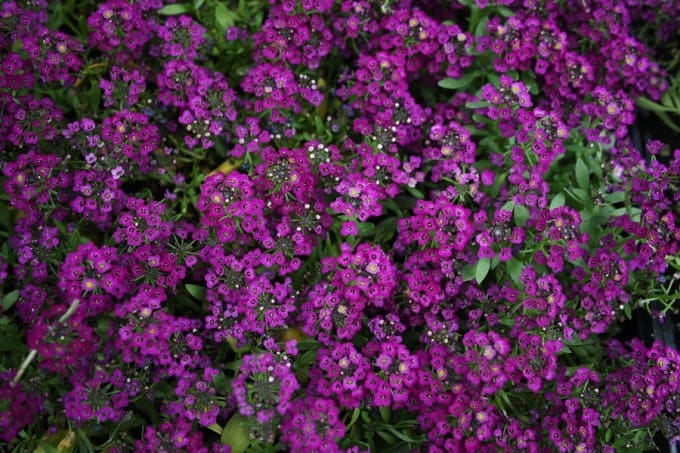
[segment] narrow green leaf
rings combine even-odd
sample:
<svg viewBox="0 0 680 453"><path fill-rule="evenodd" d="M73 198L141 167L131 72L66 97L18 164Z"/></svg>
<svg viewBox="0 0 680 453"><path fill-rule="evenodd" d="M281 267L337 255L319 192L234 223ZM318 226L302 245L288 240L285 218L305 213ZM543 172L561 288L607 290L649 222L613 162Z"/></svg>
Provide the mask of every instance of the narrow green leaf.
<svg viewBox="0 0 680 453"><path fill-rule="evenodd" d="M15 290L11 292L6 294L2 299L1 305L4 310L8 310L10 308L16 303L19 298L20 292L19 290Z"/></svg>
<svg viewBox="0 0 680 453"><path fill-rule="evenodd" d="M390 407L386 406L379 407L379 411L381 415L381 417L385 423L389 422L391 413Z"/></svg>
<svg viewBox="0 0 680 453"><path fill-rule="evenodd" d="M405 431L398 430L391 426L385 428L392 434L401 440L408 443L420 443L425 440L424 436L414 437L409 436Z"/></svg>
<svg viewBox="0 0 680 453"><path fill-rule="evenodd" d="M318 353L318 349L315 349L307 351L298 358L296 366L299 367L304 367L311 366L316 360Z"/></svg>
<svg viewBox="0 0 680 453"><path fill-rule="evenodd" d="M493 185L490 191L490 195L495 198L496 197L497 197L500 192L501 187L504 185L506 180L507 180L508 174L509 173L502 173L496 177Z"/></svg>
<svg viewBox="0 0 680 453"><path fill-rule="evenodd" d="M608 202L613 204L615 203L624 202L626 197L626 193L622 191L618 191L620 192L615 192L608 194L603 195L604 200Z"/></svg>
<svg viewBox="0 0 680 453"><path fill-rule="evenodd" d="M511 17L515 15L515 13L513 11L506 7L502 6L497 6L497 10L500 15L506 17Z"/></svg>
<svg viewBox="0 0 680 453"><path fill-rule="evenodd" d="M194 0L194 10L198 11L205 2L205 0Z"/></svg>
<svg viewBox="0 0 680 453"><path fill-rule="evenodd" d="M475 109L484 108L489 106L489 103L485 101L477 101L473 102L469 102L465 104L465 107L471 109Z"/></svg>
<svg viewBox="0 0 680 453"><path fill-rule="evenodd" d="M237 412L231 418L227 424L223 428L221 439L221 443L225 445L230 445L232 453L241 453L245 452L250 444L250 435L248 419Z"/></svg>
<svg viewBox="0 0 680 453"><path fill-rule="evenodd" d="M49 443L39 438L38 443L38 448L34 449L34 453L62 453L62 451ZM72 445L67 448L63 448L63 452L69 451L73 451L75 445ZM64 440L62 438L62 443Z"/></svg>
<svg viewBox="0 0 680 453"><path fill-rule="evenodd" d="M475 267L475 279L478 284L482 283L488 274L491 266L491 262L490 258L481 258L477 263Z"/></svg>
<svg viewBox="0 0 680 453"><path fill-rule="evenodd" d="M240 369L243 364L243 360L239 359L228 363L223 368L233 371L237 371ZM232 346L233 349L237 349L236 348ZM228 337L232 339L234 338L232 337Z"/></svg>
<svg viewBox="0 0 680 453"><path fill-rule="evenodd" d="M581 202L585 205L589 205L591 204L591 200L590 196L585 190L578 188L573 188L572 187L571 192L576 201L580 201Z"/></svg>
<svg viewBox="0 0 680 453"><path fill-rule="evenodd" d="M602 179L603 175L601 159L596 159L591 157L587 160L586 164L587 164L591 175L595 177L598 181Z"/></svg>
<svg viewBox="0 0 680 453"><path fill-rule="evenodd" d="M220 3L216 7L215 12L215 16L216 22L218 26L225 30L234 24L234 20L235 16L226 6Z"/></svg>
<svg viewBox="0 0 680 453"><path fill-rule="evenodd" d="M667 107L664 106L648 99L643 97L640 97L635 101L638 106L647 110L658 112L676 112L676 109Z"/></svg>
<svg viewBox="0 0 680 453"><path fill-rule="evenodd" d="M397 439L391 434L387 432L383 431L376 431L376 434L380 436L387 444L387 445L392 446L396 444L397 443Z"/></svg>
<svg viewBox="0 0 680 453"><path fill-rule="evenodd" d="M185 287L188 293L193 297L198 300L204 301L206 296L206 288L198 285L190 284L186 284Z"/></svg>
<svg viewBox="0 0 680 453"><path fill-rule="evenodd" d="M169 4L158 10L158 14L163 15L169 15L167 16L185 14L192 11L192 5L188 4Z"/></svg>
<svg viewBox="0 0 680 453"><path fill-rule="evenodd" d="M415 188L408 186L406 186L407 191L416 198L421 199L425 198L425 195L419 190Z"/></svg>
<svg viewBox="0 0 680 453"><path fill-rule="evenodd" d="M465 74L462 78L456 79L449 77L439 80L438 84L441 88L448 89L458 89L466 87L475 79L481 74L477 71L476 71Z"/></svg>
<svg viewBox="0 0 680 453"><path fill-rule="evenodd" d="M589 170L587 166L583 161L583 160L579 158L576 163L575 168L576 181L579 187L585 190L588 190L590 185L589 178L590 180L589 174Z"/></svg>
<svg viewBox="0 0 680 453"><path fill-rule="evenodd" d="M349 423L347 424L346 429L348 430L355 424L359 417L361 413L361 409L359 408L355 408L353 412Z"/></svg>
<svg viewBox="0 0 680 453"><path fill-rule="evenodd" d="M476 38L478 38L486 33L489 20L489 15L485 15L481 17L477 23L474 28L474 34Z"/></svg>
<svg viewBox="0 0 680 453"><path fill-rule="evenodd" d="M65 236L70 236L69 232L68 232L66 227L62 222L55 219L52 219L52 221L57 228L60 233Z"/></svg>
<svg viewBox="0 0 680 453"><path fill-rule="evenodd" d="M631 307L629 303L625 303L627 304L624 304L624 313L627 319L630 320L632 319L632 311Z"/></svg>

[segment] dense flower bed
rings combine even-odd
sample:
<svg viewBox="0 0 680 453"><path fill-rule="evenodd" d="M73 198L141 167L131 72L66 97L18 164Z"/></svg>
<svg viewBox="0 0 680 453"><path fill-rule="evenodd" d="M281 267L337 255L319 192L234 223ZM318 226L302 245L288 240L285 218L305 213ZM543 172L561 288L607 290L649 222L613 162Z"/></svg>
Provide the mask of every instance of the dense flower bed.
<svg viewBox="0 0 680 453"><path fill-rule="evenodd" d="M680 268L678 215L680 152L653 140L642 155L629 135L638 96L658 100L667 89L668 74L648 43L674 39L680 24L678 0L499 0L402 0L271 0L167 2L156 0L61 1L8 0L0 8L0 303L0 448L4 451L291 451L298 452L643 451L657 432L671 440L680 434L680 353L658 342L645 344L620 327L633 311L646 309L662 320L676 308Z"/></svg>

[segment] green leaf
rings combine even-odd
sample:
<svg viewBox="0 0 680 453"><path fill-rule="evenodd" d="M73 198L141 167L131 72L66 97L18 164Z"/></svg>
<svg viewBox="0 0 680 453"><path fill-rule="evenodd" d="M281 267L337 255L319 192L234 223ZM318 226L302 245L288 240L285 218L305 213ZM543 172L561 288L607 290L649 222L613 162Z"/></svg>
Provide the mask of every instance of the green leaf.
<svg viewBox="0 0 680 453"><path fill-rule="evenodd" d="M478 284L481 284L489 273L491 265L491 258L481 258L477 263L475 267L475 279Z"/></svg>
<svg viewBox="0 0 680 453"><path fill-rule="evenodd" d="M391 210L391 211L401 215L401 210L400 206L395 200L391 199L387 199L382 202L382 203L385 208Z"/></svg>
<svg viewBox="0 0 680 453"><path fill-rule="evenodd" d="M389 422L391 413L390 407L388 406L383 406L379 408L379 411L381 415L381 417L385 423Z"/></svg>
<svg viewBox="0 0 680 453"><path fill-rule="evenodd" d="M479 147L482 148L489 148L494 151L496 152L500 152L500 148L498 144L495 140L495 136L488 136L479 141Z"/></svg>
<svg viewBox="0 0 680 453"><path fill-rule="evenodd" d="M222 394L228 394L231 390L230 381L221 370L220 373L213 377L213 382L217 391Z"/></svg>
<svg viewBox="0 0 680 453"><path fill-rule="evenodd" d="M359 222L358 225L358 236L361 237L366 237L374 235L375 231L375 225L371 222Z"/></svg>
<svg viewBox="0 0 680 453"><path fill-rule="evenodd" d="M515 206L515 205L514 201L508 201L503 205L501 209L505 211L512 211Z"/></svg>
<svg viewBox="0 0 680 453"><path fill-rule="evenodd" d="M47 442L39 438L38 443L38 448L34 449L34 453L60 453L68 451L73 451L74 445L69 446L67 451L67 448L59 449Z"/></svg>
<svg viewBox="0 0 680 453"><path fill-rule="evenodd" d="M481 74L477 71L476 71L465 74L462 78L456 79L449 77L439 80L438 84L441 88L457 90L468 86L475 79Z"/></svg>
<svg viewBox="0 0 680 453"><path fill-rule="evenodd" d="M68 232L67 228L62 222L55 219L52 219L52 221L57 228L60 233L65 236L70 236L69 232Z"/></svg>
<svg viewBox="0 0 680 453"><path fill-rule="evenodd" d="M515 14L513 11L506 7L502 6L497 6L497 10L500 15L506 17L506 18L514 16Z"/></svg>
<svg viewBox="0 0 680 453"><path fill-rule="evenodd" d="M520 205L516 205L513 210L513 215L516 225L521 227L524 226L530 215L529 210L524 206Z"/></svg>
<svg viewBox="0 0 680 453"><path fill-rule="evenodd" d="M595 237L597 233L601 233L600 226L606 222L610 216L603 214L601 210L597 209L587 209L580 213L582 218L581 231L585 232L591 236L591 239Z"/></svg>
<svg viewBox="0 0 680 453"><path fill-rule="evenodd" d="M570 190L575 200L580 202L585 205L589 205L591 204L591 200L590 196L585 190L578 188L572 188Z"/></svg>
<svg viewBox="0 0 680 453"><path fill-rule="evenodd" d="M206 427L210 430L221 436L222 432L223 432L222 428L219 424L215 423L214 423Z"/></svg>
<svg viewBox="0 0 680 453"><path fill-rule="evenodd" d="M228 423L224 426L221 438L221 443L225 445L230 445L232 453L244 453L250 444L250 440L249 419L236 412L231 418Z"/></svg>
<svg viewBox="0 0 680 453"><path fill-rule="evenodd" d="M397 233L398 217L394 216L391 216L380 222L376 227L379 232L388 233Z"/></svg>
<svg viewBox="0 0 680 453"><path fill-rule="evenodd" d="M486 75L487 80L495 87L498 88L500 87L500 79L499 75L493 72L488 72Z"/></svg>
<svg viewBox="0 0 680 453"><path fill-rule="evenodd" d="M359 417L361 413L361 409L359 408L355 408L353 412L349 423L347 424L346 429L348 430L355 424Z"/></svg>
<svg viewBox="0 0 680 453"><path fill-rule="evenodd" d="M420 443L424 441L426 437L422 436L417 437L413 437L409 435L403 430L398 430L391 426L387 426L386 428L390 433L398 438L403 441L409 443Z"/></svg>
<svg viewBox="0 0 680 453"><path fill-rule="evenodd" d="M231 11L224 5L220 3L216 6L215 13L215 17L217 25L224 30L233 25L236 15Z"/></svg>
<svg viewBox="0 0 680 453"><path fill-rule="evenodd" d="M475 276L475 266L470 264L466 264L463 268L461 272L462 278L463 276L464 281L468 281L472 280Z"/></svg>
<svg viewBox="0 0 680 453"><path fill-rule="evenodd" d="M626 198L626 193L622 191L618 191L620 192L615 192L608 194L603 195L603 199L609 203L613 204L621 202L624 202Z"/></svg>
<svg viewBox="0 0 680 453"><path fill-rule="evenodd" d="M579 187L585 190L588 190L590 185L589 179L590 179L588 166L583 162L583 160L579 158L576 163L575 170L576 180Z"/></svg>
<svg viewBox="0 0 680 453"><path fill-rule="evenodd" d="M481 18L477 23L474 28L474 35L477 39L478 38L486 33L489 20L489 15L485 15L481 17Z"/></svg>
<svg viewBox="0 0 680 453"><path fill-rule="evenodd" d="M225 365L223 365L225 369L227 369L233 371L239 371L243 364L243 360L242 359L238 359L228 363ZM233 349L236 350L238 349L232 346ZM227 338L232 338L233 340L233 337L229 337Z"/></svg>
<svg viewBox="0 0 680 453"><path fill-rule="evenodd" d="M503 172L495 178L494 184L491 189L490 191L490 195L495 198L497 197L499 193L501 188L505 183L506 179L507 181L508 173Z"/></svg>
<svg viewBox="0 0 680 453"><path fill-rule="evenodd" d="M194 0L194 10L198 11L205 2L205 0Z"/></svg>
<svg viewBox="0 0 680 453"><path fill-rule="evenodd" d="M471 109L476 109L488 107L490 105L488 102L484 101L477 101L473 102L469 102L465 104L465 107Z"/></svg>
<svg viewBox="0 0 680 453"><path fill-rule="evenodd" d="M376 434L382 438L387 444L387 445L392 446L396 444L398 439L391 434L385 431L376 431Z"/></svg>
<svg viewBox="0 0 680 453"><path fill-rule="evenodd" d="M643 97L640 97L635 101L638 106L644 109L659 113L660 112L676 112L676 108L670 108L655 102Z"/></svg>
<svg viewBox="0 0 680 453"><path fill-rule="evenodd" d="M407 191L416 198L421 199L425 198L425 195L419 190L415 188L408 186L406 186Z"/></svg>
<svg viewBox="0 0 680 453"><path fill-rule="evenodd" d="M95 327L95 331L100 337L104 337L108 334L111 322L111 320L106 318L102 318L97 321L97 326Z"/></svg>
<svg viewBox="0 0 680 453"><path fill-rule="evenodd" d="M513 282L519 287L523 287L523 283L521 280L521 275L525 266L524 263L515 258L513 258L505 263L507 271Z"/></svg>
<svg viewBox="0 0 680 453"><path fill-rule="evenodd" d="M19 290L15 290L11 292L6 294L2 299L1 305L4 310L8 310L10 308L16 303L19 298L20 292Z"/></svg>
<svg viewBox="0 0 680 453"><path fill-rule="evenodd" d="M18 52L23 49L24 46L23 41L22 41L18 39L14 41L13 42L11 48L12 52Z"/></svg>
<svg viewBox="0 0 680 453"><path fill-rule="evenodd" d="M296 365L299 368L311 366L316 360L318 353L318 349L313 349L306 352L298 357Z"/></svg>
<svg viewBox="0 0 680 453"><path fill-rule="evenodd" d="M158 10L158 14L171 16L172 15L177 15L189 13L193 10L192 5L188 4L169 4Z"/></svg>
<svg viewBox="0 0 680 453"><path fill-rule="evenodd" d="M627 319L630 320L632 319L632 311L631 307L629 303L625 303L627 304L624 304L624 313Z"/></svg>
<svg viewBox="0 0 680 453"><path fill-rule="evenodd" d="M551 210L563 206L565 203L565 197L564 193L560 192L560 193L556 194L554 198L552 199L550 204L549 207Z"/></svg>
<svg viewBox="0 0 680 453"><path fill-rule="evenodd" d="M193 297L198 300L204 301L206 297L206 288L198 285L190 284L186 284L185 287L188 293Z"/></svg>

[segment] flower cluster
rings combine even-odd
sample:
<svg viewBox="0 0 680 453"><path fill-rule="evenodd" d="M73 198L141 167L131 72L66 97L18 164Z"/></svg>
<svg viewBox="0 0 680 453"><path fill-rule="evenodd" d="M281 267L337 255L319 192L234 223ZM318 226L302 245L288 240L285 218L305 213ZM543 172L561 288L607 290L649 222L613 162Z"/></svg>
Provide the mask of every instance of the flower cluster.
<svg viewBox="0 0 680 453"><path fill-rule="evenodd" d="M0 5L0 371L0 451L66 450L75 444L114 451L402 451L643 451L655 431L672 440L680 440L680 357L666 334L644 342L631 319L648 311L657 331L676 322L680 265L680 150L634 133L643 96L661 102L677 100L669 84L680 0L627 1L479 0L339 0L202 1L124 0L50 2L8 0Z"/></svg>

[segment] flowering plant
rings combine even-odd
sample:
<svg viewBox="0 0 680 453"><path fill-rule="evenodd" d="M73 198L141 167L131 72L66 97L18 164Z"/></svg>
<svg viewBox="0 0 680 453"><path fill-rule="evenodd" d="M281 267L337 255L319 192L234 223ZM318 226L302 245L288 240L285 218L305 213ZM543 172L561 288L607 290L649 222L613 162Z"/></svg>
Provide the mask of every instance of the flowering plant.
<svg viewBox="0 0 680 453"><path fill-rule="evenodd" d="M641 150L632 132L637 102L662 114L680 86L669 85L677 49L666 47L680 28L678 0L456 0L304 0L84 1L6 0L0 7L0 310L0 446L7 451L377 452L558 451L645 451L657 433L674 442L680 435L680 353L666 340L643 341L634 334L633 315L644 312L668 326L678 306L680 151L653 139Z"/></svg>

